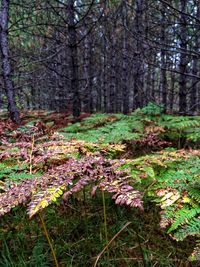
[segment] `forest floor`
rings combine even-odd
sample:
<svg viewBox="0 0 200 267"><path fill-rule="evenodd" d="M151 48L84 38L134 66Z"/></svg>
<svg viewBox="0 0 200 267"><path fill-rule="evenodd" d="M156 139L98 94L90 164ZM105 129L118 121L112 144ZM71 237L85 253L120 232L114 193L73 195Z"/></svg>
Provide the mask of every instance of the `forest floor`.
<svg viewBox="0 0 200 267"><path fill-rule="evenodd" d="M36 267L55 266L49 245L43 230L45 223L59 266L73 266L77 267L104 266L109 267L150 266L199 266L200 258L200 125L200 116L176 116L163 113L161 107L151 104L145 108L137 110L128 116L121 114L83 114L75 122L70 114L41 111L22 112L22 125L16 125L9 120L6 113L0 113L0 214L2 215L0 223L0 267ZM107 249L102 252L107 244Z"/></svg>

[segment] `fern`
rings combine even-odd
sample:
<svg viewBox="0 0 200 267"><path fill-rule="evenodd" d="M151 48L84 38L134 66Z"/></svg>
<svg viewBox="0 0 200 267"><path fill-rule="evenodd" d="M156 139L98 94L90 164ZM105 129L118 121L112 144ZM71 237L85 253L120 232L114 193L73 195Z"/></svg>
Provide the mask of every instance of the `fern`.
<svg viewBox="0 0 200 267"><path fill-rule="evenodd" d="M161 211L160 213L161 217L160 226L166 230L174 239L182 241L189 236L199 238L200 232L200 194L199 187L200 159L200 152L197 150L191 150L187 151L183 150L163 150L163 151L141 157L131 160L125 162L123 167L130 171L130 174L137 185L136 188L145 190L148 196L161 207Z"/></svg>
<svg viewBox="0 0 200 267"><path fill-rule="evenodd" d="M189 187L188 190L188 195L192 198L197 202L200 203L200 187Z"/></svg>
<svg viewBox="0 0 200 267"><path fill-rule="evenodd" d="M137 114L151 115L156 116L161 115L164 111L164 107L163 105L159 105L155 103L151 102L147 105L147 106L141 109L139 109L134 113Z"/></svg>
<svg viewBox="0 0 200 267"><path fill-rule="evenodd" d="M160 119L159 125L163 126L166 132L161 135L165 138L168 138L172 140L181 139L179 138L184 138L189 141L193 141L195 142L200 139L199 138L200 117L199 116L193 117L178 116L178 117L167 115L163 115L161 121Z"/></svg>
<svg viewBox="0 0 200 267"><path fill-rule="evenodd" d="M200 237L200 217L196 218L191 219L187 224L186 224L182 227L177 230L174 234L174 238L179 241L181 241L185 239L186 237L191 236Z"/></svg>
<svg viewBox="0 0 200 267"><path fill-rule="evenodd" d="M38 173L31 174L26 172L18 173L12 172L14 173L10 173L6 178L6 182L9 183L10 180L17 181L15 182L25 179L32 179L33 177L41 175L41 173L37 172Z"/></svg>
<svg viewBox="0 0 200 267"><path fill-rule="evenodd" d="M175 230L179 227L184 227L185 223L187 225L190 225L190 221L195 218L196 215L200 214L200 207L196 208L192 208L192 207L189 208L185 207L181 208L183 209L178 209L177 212L175 212L173 220L173 222L168 230L168 234L169 233ZM200 222L197 218L197 220L200 226Z"/></svg>
<svg viewBox="0 0 200 267"><path fill-rule="evenodd" d="M134 116L127 116L119 114L108 115L102 114L97 114L99 115L94 115L85 119L80 123L76 123L62 129L60 131L64 136L66 140L76 139L83 140L88 142L103 143L118 143L124 140L130 140L139 138L142 134L143 130L143 125L140 120L140 119Z"/></svg>
<svg viewBox="0 0 200 267"><path fill-rule="evenodd" d="M154 201L160 208L160 226L164 229L176 240L182 240L190 236L199 240L200 200L199 180L200 166L200 151L192 149L188 150L169 148L163 150L163 147L171 145L168 140L175 144L182 138L192 145L192 140L198 140L200 121L200 117L178 117L162 113L164 108L151 103L145 108L138 110L127 116L120 114L96 114L84 119L80 122L69 125L59 131L66 137L64 138L58 133L53 134L51 125L38 121L30 125L26 125L12 131L8 129L7 133L2 133L2 138L0 150L0 176L2 180L0 185L0 215L5 214L18 205L23 204L27 206L29 218L61 199L66 202L72 196L83 190L95 195L96 191L101 190L110 193L116 204L143 209L142 197L144 193L148 200ZM33 174L29 175L30 151L32 155ZM196 260L199 256L199 242L192 255ZM140 153L146 153L148 148L151 153L139 158ZM31 151L33 134L35 138L35 145ZM153 153L157 149L161 151ZM115 159L120 157L124 159ZM12 139L12 143L8 142Z"/></svg>
<svg viewBox="0 0 200 267"><path fill-rule="evenodd" d="M190 140L196 142L200 140L200 127L195 127L197 128L193 128L189 131L187 131L187 136L188 140Z"/></svg>
<svg viewBox="0 0 200 267"><path fill-rule="evenodd" d="M106 160L100 157L99 158L89 157L85 157L79 160L72 158L65 164L55 168L41 177L36 177L29 180L26 179L19 183L10 182L10 183L6 191L0 195L0 214L2 215L10 211L14 207L22 203L26 203L31 199L28 209L29 216L33 216L37 212L46 207L57 199L62 194L64 189L66 189L64 196L65 200L69 196L82 190L87 184L114 194L115 204L126 205L143 209L142 204L142 193L132 187L129 183L129 177L125 171L116 170L116 162L111 160ZM72 189L68 188L69 185Z"/></svg>
<svg viewBox="0 0 200 267"><path fill-rule="evenodd" d="M176 117L167 115L162 117L163 119L163 123L162 123L166 128L171 129L175 129L180 131L184 130L188 128L192 128L199 127L200 125L200 117L192 117L186 116L188 117L182 116L178 116Z"/></svg>
<svg viewBox="0 0 200 267"><path fill-rule="evenodd" d="M47 188L45 192L41 191L40 191L35 194L34 193L34 197L29 205L28 209L28 213L30 218L40 211L48 206L53 202L56 202L57 198L58 198L63 194L63 190L67 187L64 185L60 186L58 185L54 185L54 186Z"/></svg>

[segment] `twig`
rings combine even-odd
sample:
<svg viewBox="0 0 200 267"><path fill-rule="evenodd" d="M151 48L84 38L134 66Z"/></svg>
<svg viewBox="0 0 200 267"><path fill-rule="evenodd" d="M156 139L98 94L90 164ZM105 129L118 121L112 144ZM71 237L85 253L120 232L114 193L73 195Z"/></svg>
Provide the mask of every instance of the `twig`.
<svg viewBox="0 0 200 267"><path fill-rule="evenodd" d="M115 239L119 236L121 232L131 224L131 222L127 222L120 230L121 231L118 231L108 243L100 253L97 257L97 258L93 267L96 267L99 260L103 254L108 248Z"/></svg>

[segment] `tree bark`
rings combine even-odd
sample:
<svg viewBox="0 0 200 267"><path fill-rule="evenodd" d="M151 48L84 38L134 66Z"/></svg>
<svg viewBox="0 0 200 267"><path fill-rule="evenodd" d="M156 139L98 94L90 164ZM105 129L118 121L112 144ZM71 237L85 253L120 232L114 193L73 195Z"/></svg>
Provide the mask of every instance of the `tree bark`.
<svg viewBox="0 0 200 267"><path fill-rule="evenodd" d="M0 47L2 59L2 73L4 85L8 101L8 110L10 114L11 120L17 123L20 123L20 117L18 108L17 108L14 96L14 87L13 83L11 79L11 67L9 54L8 33L9 10L9 0L3 0L1 1L0 22Z"/></svg>
<svg viewBox="0 0 200 267"><path fill-rule="evenodd" d="M197 102L200 101L200 99L198 99L198 89L200 92L200 80L196 78L193 78L192 81L192 88L190 94L190 111L193 113L199 106L200 108L200 103ZM199 51L200 47L200 25L198 22L196 26L195 38L194 42L195 42L194 46L194 50L197 51ZM200 69L199 60L199 55L198 57L197 55L193 57L193 61L192 72L195 76L198 76L200 74L199 67ZM199 18L200 16L200 3L198 0L197 2L197 6L196 17Z"/></svg>
<svg viewBox="0 0 200 267"><path fill-rule="evenodd" d="M162 104L164 105L165 111L167 108L167 77L166 70L167 66L166 64L167 54L164 47L162 47L161 50L161 73L160 86L162 97ZM161 32L161 43L164 45L166 42L166 32L165 34L166 28L166 13L165 11L166 7L165 5L161 3L161 17L162 21Z"/></svg>
<svg viewBox="0 0 200 267"><path fill-rule="evenodd" d="M84 78L85 82L83 96L84 94L83 103L83 108L84 112L91 113L93 110L93 106L92 89L92 75L93 77L92 70L92 42L90 33L86 33L88 32L87 25L85 27L85 32L84 34L86 35L84 41ZM86 22L87 23L91 22L90 21L89 17Z"/></svg>
<svg viewBox="0 0 200 267"><path fill-rule="evenodd" d="M108 68L108 48L107 39L105 31L104 32L103 43L103 50L102 48L103 56L103 80L102 84L103 88L103 111L106 112L108 111L108 89L107 82L108 72L107 74Z"/></svg>
<svg viewBox="0 0 200 267"><path fill-rule="evenodd" d="M111 37L110 53L109 57L110 55L109 61L110 65L109 90L109 101L108 112L110 113L114 113L116 110L116 56L115 47L116 43L115 34L114 32Z"/></svg>
<svg viewBox="0 0 200 267"><path fill-rule="evenodd" d="M123 2L123 7L122 14L124 30L123 35L123 53L122 72L122 85L123 91L122 89L123 95L123 112L124 114L128 114L129 112L129 97L128 78L128 45L127 26L127 1L125 0Z"/></svg>
<svg viewBox="0 0 200 267"><path fill-rule="evenodd" d="M71 83L71 89L73 96L73 116L76 118L80 116L81 108L81 103L79 91L78 67L78 52L77 39L77 35L75 17L75 10L74 3L75 5L75 0L68 0L68 27L69 45L70 57Z"/></svg>
<svg viewBox="0 0 200 267"><path fill-rule="evenodd" d="M144 53L145 49L143 48L144 28L143 13L144 1L142 0L136 0L136 6L135 23L135 27L136 45L135 57L134 72L134 105L133 103L134 108L142 107L144 98L143 100L144 91L143 93L144 87Z"/></svg>
<svg viewBox="0 0 200 267"><path fill-rule="evenodd" d="M187 50L187 18L185 14L186 12L187 1L185 0L181 0L180 2L181 6L180 23L180 47L182 52L180 54L180 62L179 69L180 73L179 82L179 112L182 114L186 114L187 110L187 78L185 74L187 71L188 60L187 57L186 53L183 52Z"/></svg>

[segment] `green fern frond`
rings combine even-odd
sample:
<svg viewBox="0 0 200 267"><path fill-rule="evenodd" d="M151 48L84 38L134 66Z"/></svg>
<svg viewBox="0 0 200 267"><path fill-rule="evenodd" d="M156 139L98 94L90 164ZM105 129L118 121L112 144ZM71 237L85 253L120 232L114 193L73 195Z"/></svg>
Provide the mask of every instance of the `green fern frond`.
<svg viewBox="0 0 200 267"><path fill-rule="evenodd" d="M191 132L189 133L187 133L187 138L192 141L196 142L200 140L200 128L199 127L195 129L193 128Z"/></svg>
<svg viewBox="0 0 200 267"><path fill-rule="evenodd" d="M164 111L164 107L163 105L159 105L153 102L150 102L147 106L141 109L138 109L133 113L138 114L142 114L146 115L155 116L161 115Z"/></svg>
<svg viewBox="0 0 200 267"><path fill-rule="evenodd" d="M164 119L163 124L165 124L165 127L169 129L172 128L176 129L183 130L187 128L199 127L200 125L200 117L189 117L181 116L177 117L171 116L172 117L167 116L169 117L163 117Z"/></svg>
<svg viewBox="0 0 200 267"><path fill-rule="evenodd" d="M191 198L195 200L200 204L200 188L194 187L189 187L188 189L188 193Z"/></svg>
<svg viewBox="0 0 200 267"><path fill-rule="evenodd" d="M143 128L144 128L142 122L137 118L130 116L125 117L124 115L116 114L111 115L99 114L100 118L97 120L95 116L91 116L86 119L81 123L76 123L62 129L60 131L64 136L66 140L76 139L83 140L87 142L102 143L119 143L124 140L134 140L139 138L142 136Z"/></svg>
<svg viewBox="0 0 200 267"><path fill-rule="evenodd" d="M193 218L190 222L179 229L175 232L173 236L174 236L174 237L177 241L181 241L185 239L188 236L194 236L198 237L199 236L200 238L200 218Z"/></svg>
<svg viewBox="0 0 200 267"><path fill-rule="evenodd" d="M194 218L194 217L200 213L200 207L198 208L190 208L184 207L181 209L179 209L175 212L172 225L171 226L168 230L168 234L169 233L175 230L179 227L181 227L186 224L189 224L190 220Z"/></svg>

